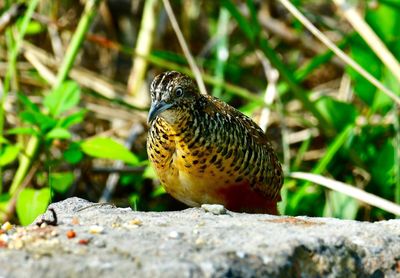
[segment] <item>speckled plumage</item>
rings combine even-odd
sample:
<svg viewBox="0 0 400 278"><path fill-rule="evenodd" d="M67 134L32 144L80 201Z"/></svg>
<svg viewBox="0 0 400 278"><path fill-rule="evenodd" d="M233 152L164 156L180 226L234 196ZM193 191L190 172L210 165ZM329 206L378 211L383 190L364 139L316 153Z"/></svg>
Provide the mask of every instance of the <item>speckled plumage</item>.
<svg viewBox="0 0 400 278"><path fill-rule="evenodd" d="M147 146L149 158L166 191L174 197L190 206L198 206L204 203L219 203L234 211L277 213L276 204L280 199L280 190L282 186L283 179L281 166L268 139L261 129L249 118L227 104L212 96L200 94L193 80L179 72L166 72L156 77L151 84L152 107L149 114L150 127Z"/></svg>

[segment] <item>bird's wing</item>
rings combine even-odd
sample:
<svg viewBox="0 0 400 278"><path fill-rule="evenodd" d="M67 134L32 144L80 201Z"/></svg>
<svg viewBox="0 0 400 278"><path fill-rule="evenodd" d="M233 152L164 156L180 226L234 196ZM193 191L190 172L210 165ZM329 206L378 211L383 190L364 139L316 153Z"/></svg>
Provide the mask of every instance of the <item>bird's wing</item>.
<svg viewBox="0 0 400 278"><path fill-rule="evenodd" d="M279 161L267 136L257 124L253 120L231 106L216 98L211 96L206 96L209 101L205 111L211 116L216 116L216 113L220 113L224 117L236 125L249 137L253 140L255 144L262 146L260 150L263 159L262 163L253 164L252 167L261 167L261 168L256 177L249 177L251 185L254 189L275 200L280 200L280 191L283 181L282 169Z"/></svg>

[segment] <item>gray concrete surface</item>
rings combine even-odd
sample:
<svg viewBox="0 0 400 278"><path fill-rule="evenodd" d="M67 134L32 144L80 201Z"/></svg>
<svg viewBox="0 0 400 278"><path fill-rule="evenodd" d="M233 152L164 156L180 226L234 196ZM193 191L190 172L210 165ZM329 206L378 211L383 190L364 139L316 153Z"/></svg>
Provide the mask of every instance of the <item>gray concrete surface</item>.
<svg viewBox="0 0 400 278"><path fill-rule="evenodd" d="M4 245L0 249L0 277L217 277L400 277L400 220L393 220L371 223L324 218L295 217L240 214L227 211L217 215L202 208L195 208L174 212L135 212L130 209L116 208L109 205L98 206L78 198L71 198L49 206L56 211L58 218L58 226L44 225L39 228L34 225L27 228L16 227L0 235ZM44 215L45 219L52 219L49 211Z"/></svg>

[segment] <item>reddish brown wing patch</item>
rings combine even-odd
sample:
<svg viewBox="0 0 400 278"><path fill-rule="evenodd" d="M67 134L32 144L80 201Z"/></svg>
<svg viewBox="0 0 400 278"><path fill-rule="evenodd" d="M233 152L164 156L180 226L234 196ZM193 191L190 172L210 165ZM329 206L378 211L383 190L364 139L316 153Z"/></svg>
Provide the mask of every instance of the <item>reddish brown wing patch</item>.
<svg viewBox="0 0 400 278"><path fill-rule="evenodd" d="M264 196L262 193L252 190L248 182L243 182L235 184L226 186L218 190L217 194L221 196L225 201L225 207L229 210L238 212L259 213L265 213L277 215L279 214L277 208L277 200L272 200Z"/></svg>

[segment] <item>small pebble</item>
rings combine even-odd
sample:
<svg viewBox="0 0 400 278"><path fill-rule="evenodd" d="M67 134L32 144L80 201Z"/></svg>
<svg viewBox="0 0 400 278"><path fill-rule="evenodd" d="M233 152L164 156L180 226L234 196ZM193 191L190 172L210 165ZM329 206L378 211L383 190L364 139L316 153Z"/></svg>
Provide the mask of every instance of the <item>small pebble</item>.
<svg viewBox="0 0 400 278"><path fill-rule="evenodd" d="M113 228L117 228L121 227L121 224L116 222L112 223L111 227Z"/></svg>
<svg viewBox="0 0 400 278"><path fill-rule="evenodd" d="M12 229L13 227L13 225L9 222L8 221L6 222L1 226L1 230L8 231Z"/></svg>
<svg viewBox="0 0 400 278"><path fill-rule="evenodd" d="M104 229L104 227L96 225L94 225L90 227L89 232L89 233L94 234L99 234L103 233Z"/></svg>
<svg viewBox="0 0 400 278"><path fill-rule="evenodd" d="M8 243L2 240L0 240L0 248L7 248L8 245L6 244Z"/></svg>
<svg viewBox="0 0 400 278"><path fill-rule="evenodd" d="M25 246L24 245L23 241L20 239L18 238L10 242L10 245L9 243L10 248L18 250L23 248L21 247Z"/></svg>
<svg viewBox="0 0 400 278"><path fill-rule="evenodd" d="M200 237L196 239L195 244L197 246L202 246L206 243L204 239Z"/></svg>
<svg viewBox="0 0 400 278"><path fill-rule="evenodd" d="M78 242L78 244L83 245L88 245L90 241L90 239L80 239Z"/></svg>
<svg viewBox="0 0 400 278"><path fill-rule="evenodd" d="M75 238L76 236L76 234L74 230L68 230L66 234L67 238L72 239L70 238Z"/></svg>
<svg viewBox="0 0 400 278"><path fill-rule="evenodd" d="M58 235L58 231L57 230L53 230L50 232L50 236L54 237Z"/></svg>
<svg viewBox="0 0 400 278"><path fill-rule="evenodd" d="M0 237L0 241L8 242L10 240L10 236L9 236L6 234L1 234Z"/></svg>
<svg viewBox="0 0 400 278"><path fill-rule="evenodd" d="M136 219L133 219L130 221L129 222L130 225L134 225L141 226L142 225L142 221L140 219L134 218Z"/></svg>
<svg viewBox="0 0 400 278"><path fill-rule="evenodd" d="M106 242L103 240L97 240L95 241L94 242L94 246L98 247L99 248L105 248L106 246Z"/></svg>
<svg viewBox="0 0 400 278"><path fill-rule="evenodd" d="M205 210L206 212L210 212L215 215L222 215L227 213L227 212L226 208L222 205L216 204L204 204L200 206L202 207L201 208Z"/></svg>
<svg viewBox="0 0 400 278"><path fill-rule="evenodd" d="M183 235L183 233L175 231L171 231L168 235L169 238L174 239L178 239L182 237Z"/></svg>
<svg viewBox="0 0 400 278"><path fill-rule="evenodd" d="M199 235L200 233L201 232L197 229L193 229L192 231L193 235Z"/></svg>
<svg viewBox="0 0 400 278"><path fill-rule="evenodd" d="M73 217L71 221L71 224L74 225L79 225L80 223L79 219L77 217Z"/></svg>

